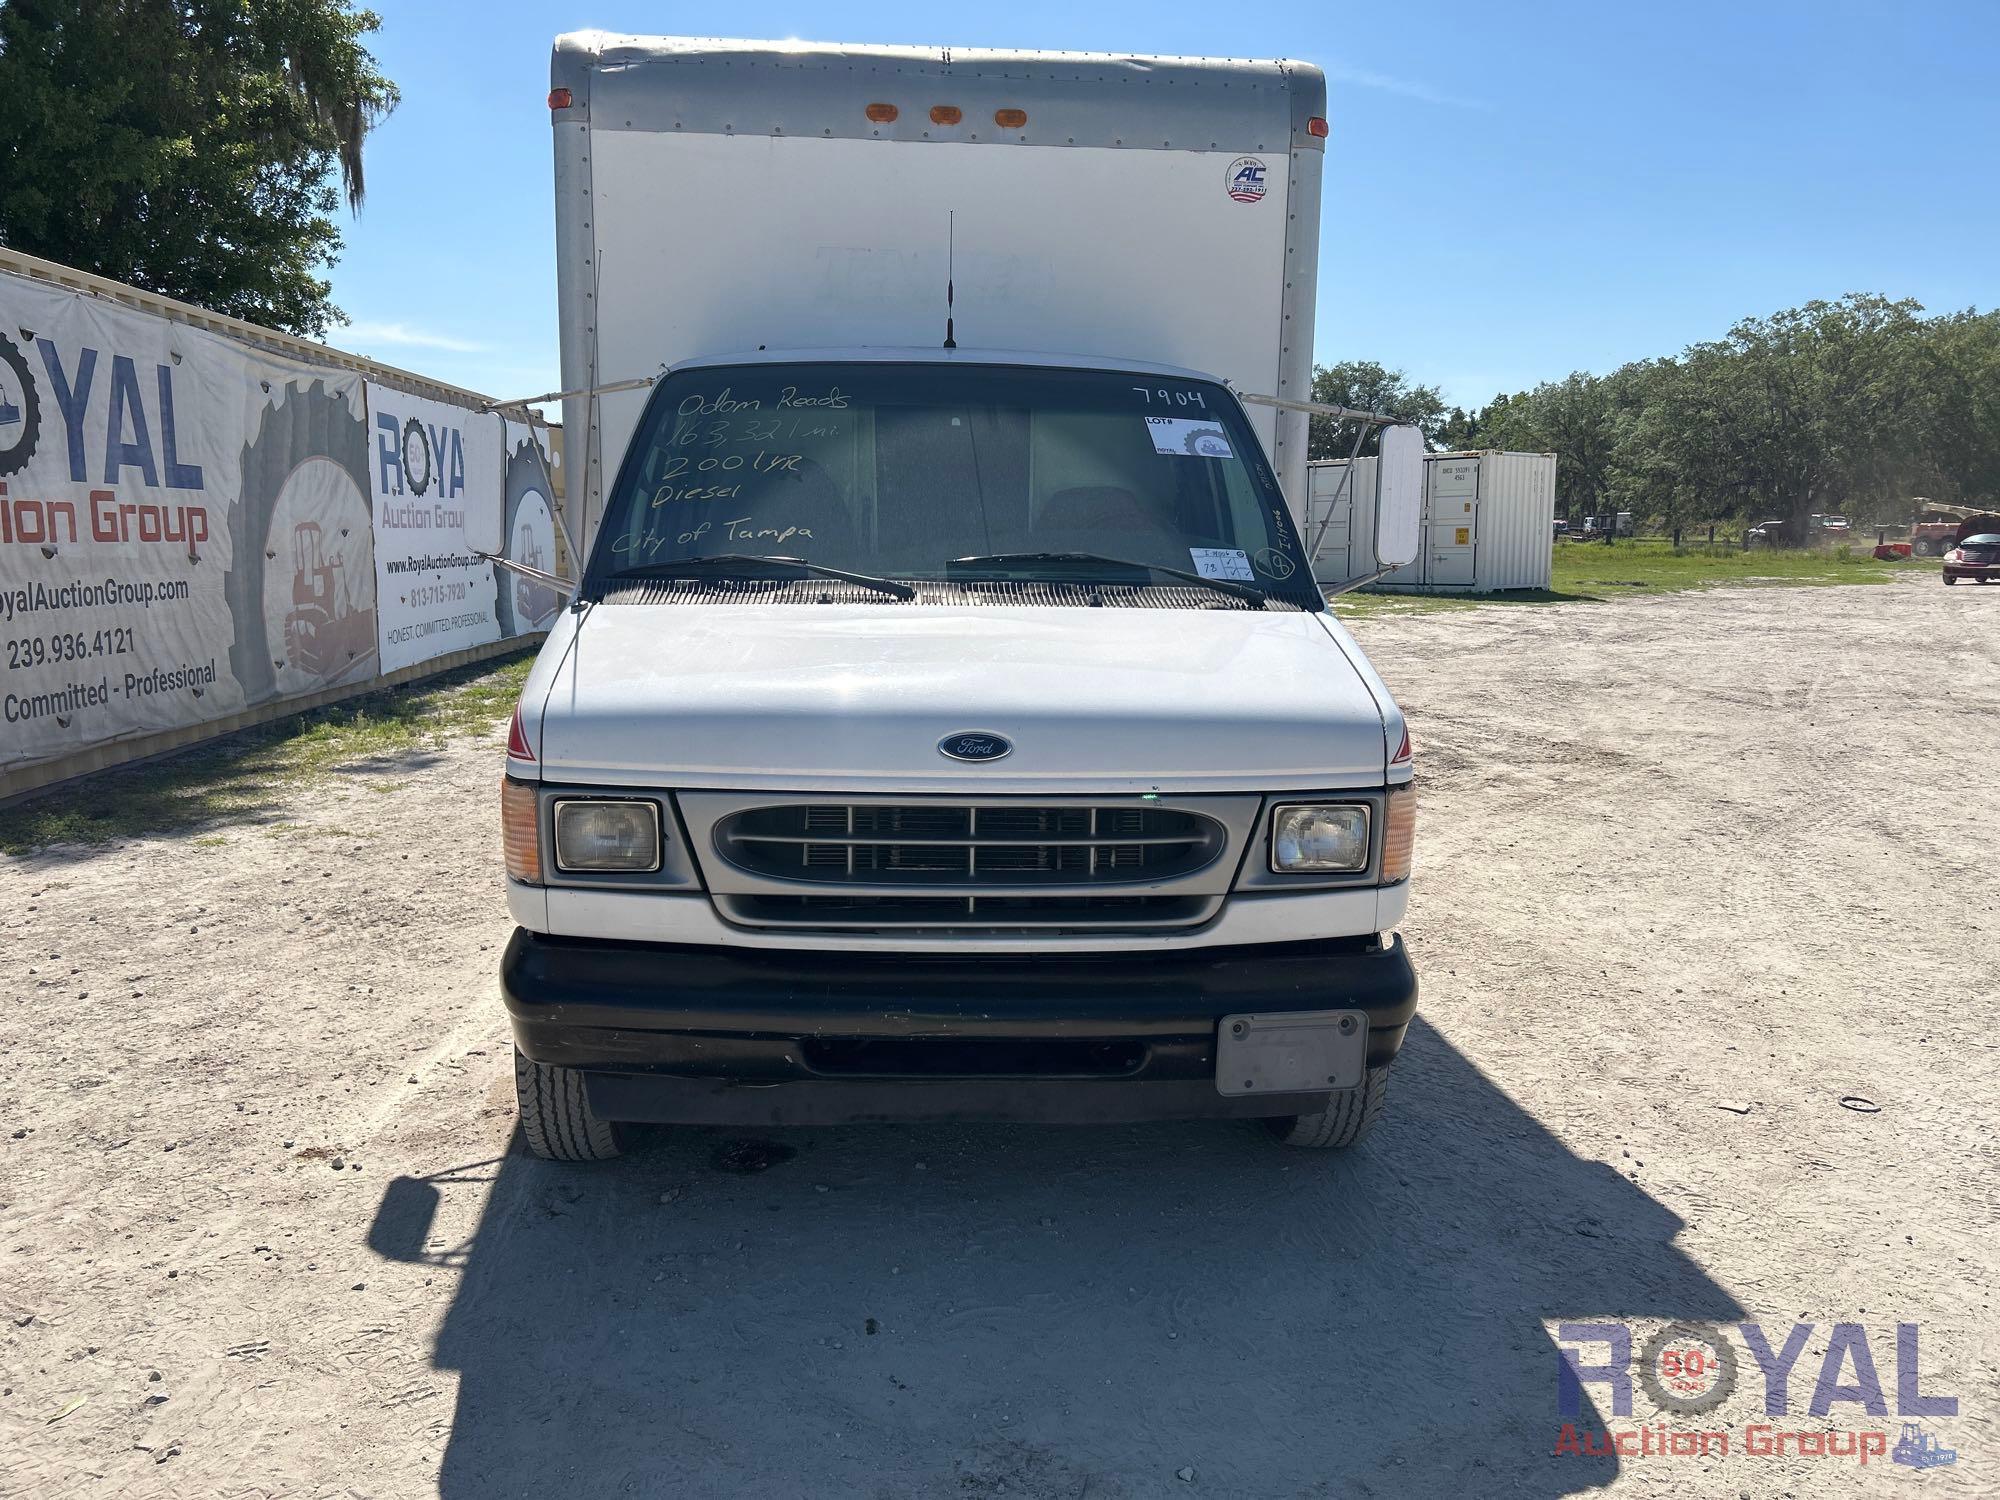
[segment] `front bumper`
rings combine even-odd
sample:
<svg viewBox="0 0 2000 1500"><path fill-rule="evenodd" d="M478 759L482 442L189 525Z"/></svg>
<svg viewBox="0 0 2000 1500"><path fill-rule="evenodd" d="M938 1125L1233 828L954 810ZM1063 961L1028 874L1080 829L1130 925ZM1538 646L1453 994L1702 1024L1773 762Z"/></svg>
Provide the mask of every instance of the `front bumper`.
<svg viewBox="0 0 2000 1500"><path fill-rule="evenodd" d="M517 929L502 960L502 989L519 1049L535 1062L582 1070L593 1110L612 1120L751 1125L824 1124L866 1120L989 1120L1073 1122L1298 1114L1324 1108L1325 1093L1223 1096L1214 1085L1215 1028L1223 1015L1345 1009L1367 1013L1371 1068L1393 1061L1416 1007L1417 980L1400 939L1358 938L1137 954L941 955L734 949L564 939Z"/></svg>

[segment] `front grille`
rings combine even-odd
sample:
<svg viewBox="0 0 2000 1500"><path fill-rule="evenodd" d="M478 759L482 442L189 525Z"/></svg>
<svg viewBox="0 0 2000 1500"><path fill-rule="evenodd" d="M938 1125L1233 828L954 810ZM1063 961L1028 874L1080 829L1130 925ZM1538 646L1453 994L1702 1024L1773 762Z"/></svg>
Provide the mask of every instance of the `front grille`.
<svg viewBox="0 0 2000 1500"><path fill-rule="evenodd" d="M715 901L726 919L747 926L829 929L944 928L955 930L1101 930L1107 928L1176 928L1200 925L1220 908L1221 896L1079 896L1069 895L999 896L987 895L919 896L864 894L714 894Z"/></svg>
<svg viewBox="0 0 2000 1500"><path fill-rule="evenodd" d="M714 830L717 851L738 869L763 877L816 884L897 888L1093 887L1172 880L1202 868L1218 858L1227 840L1222 825L1197 812L1152 806L861 804L796 804L745 809L723 819ZM951 906L963 913L967 898L952 898Z"/></svg>

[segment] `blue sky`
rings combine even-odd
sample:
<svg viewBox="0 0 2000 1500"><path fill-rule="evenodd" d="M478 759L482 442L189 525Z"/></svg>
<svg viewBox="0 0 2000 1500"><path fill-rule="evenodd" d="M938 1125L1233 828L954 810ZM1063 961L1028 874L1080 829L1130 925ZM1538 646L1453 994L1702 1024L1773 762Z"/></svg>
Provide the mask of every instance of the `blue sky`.
<svg viewBox="0 0 2000 1500"><path fill-rule="evenodd" d="M1439 3L1369 8L1311 3L917 5L736 3L725 11L664 4L374 0L385 21L373 48L405 102L367 143L368 200L333 276L336 300L354 321L333 343L500 396L529 395L557 384L547 72L549 44L558 30L713 31L826 40L1301 57L1327 70L1330 124L1316 357L1380 359L1468 405L1578 369L1603 370L1722 333L1735 319L1853 290L1914 297L1933 310L2000 305L2000 198L1993 191L2000 148L2000 4L1768 0L1660 5Z"/></svg>

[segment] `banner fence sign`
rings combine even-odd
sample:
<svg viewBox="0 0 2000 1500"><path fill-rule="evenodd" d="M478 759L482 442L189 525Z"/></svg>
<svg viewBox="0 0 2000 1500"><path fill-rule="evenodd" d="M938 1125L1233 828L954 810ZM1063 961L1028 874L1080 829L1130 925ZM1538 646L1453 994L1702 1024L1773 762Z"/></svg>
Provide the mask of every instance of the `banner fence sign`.
<svg viewBox="0 0 2000 1500"><path fill-rule="evenodd" d="M0 775L110 741L202 725L259 705L369 680L462 649L545 628L556 604L548 588L523 589L472 553L468 535L499 534L491 521L506 517L506 554L538 567L555 559L553 508L525 432L494 415L410 394L344 369L274 356L223 335L72 290L0 272Z"/></svg>
<svg viewBox="0 0 2000 1500"><path fill-rule="evenodd" d="M387 388L367 382L375 508L375 563L379 597L382 670L390 671L454 651L499 640L502 635L496 611L496 568L473 553L468 537L491 533L468 510L501 504L502 419Z"/></svg>

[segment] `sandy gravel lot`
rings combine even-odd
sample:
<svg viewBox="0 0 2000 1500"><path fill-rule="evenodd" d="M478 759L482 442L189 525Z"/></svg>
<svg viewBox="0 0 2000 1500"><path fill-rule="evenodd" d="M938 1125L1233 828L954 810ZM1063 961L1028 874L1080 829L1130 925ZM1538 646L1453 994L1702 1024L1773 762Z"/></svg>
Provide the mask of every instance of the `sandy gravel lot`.
<svg viewBox="0 0 2000 1500"><path fill-rule="evenodd" d="M1411 939L1425 992L1383 1129L1346 1157L1287 1153L1230 1124L1109 1129L882 1127L773 1134L792 1154L751 1175L717 1166L732 1132L674 1131L609 1167L550 1167L512 1151L508 1039L491 976L509 926L497 891L496 742L464 741L420 764L357 768L234 825L0 863L0 1495L1540 1496L1604 1486L1641 1495L1999 1494L2000 843L2000 593L1908 578L1888 587L1770 590L1372 618L1356 630L1412 714L1423 800ZM1899 1429L1896 1323L1920 1325L1923 1393L1957 1395L1959 1415L1925 1420L1959 1462L1924 1472L1845 1458L1558 1456L1557 1326L1612 1319L1812 1326L1781 1429ZM1863 1325L1889 1409L1806 1413L1834 1323ZM1763 1378L1747 1364L1726 1406L1680 1425L1734 1431L1763 1420ZM1629 1420L1593 1385L1583 1427L1663 1426L1642 1393Z"/></svg>

